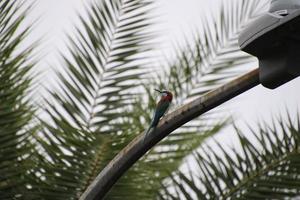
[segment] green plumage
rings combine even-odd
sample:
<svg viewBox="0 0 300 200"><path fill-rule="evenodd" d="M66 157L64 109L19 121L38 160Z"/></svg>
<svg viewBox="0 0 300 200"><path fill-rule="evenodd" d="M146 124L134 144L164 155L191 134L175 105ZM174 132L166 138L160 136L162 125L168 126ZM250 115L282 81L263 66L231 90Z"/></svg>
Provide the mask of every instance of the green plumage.
<svg viewBox="0 0 300 200"><path fill-rule="evenodd" d="M154 111L154 115L153 118L147 131L146 130L145 138L146 138L151 129L156 128L156 127L158 124L161 117L165 114L168 109L170 105L170 102L166 100L162 99L158 102L155 112Z"/></svg>
<svg viewBox="0 0 300 200"><path fill-rule="evenodd" d="M160 101L158 104L156 109L151 123L149 128L152 128L157 126L160 119L165 113L169 107L170 103L171 102L165 101Z"/></svg>

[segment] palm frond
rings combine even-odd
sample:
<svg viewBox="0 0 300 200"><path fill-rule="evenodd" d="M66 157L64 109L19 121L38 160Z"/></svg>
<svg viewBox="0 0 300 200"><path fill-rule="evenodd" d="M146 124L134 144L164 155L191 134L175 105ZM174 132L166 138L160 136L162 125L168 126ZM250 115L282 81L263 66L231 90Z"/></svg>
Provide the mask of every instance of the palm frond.
<svg viewBox="0 0 300 200"><path fill-rule="evenodd" d="M262 13L266 6L267 1L251 0L252 1L244 0L240 1L235 0L221 1L222 4L218 10L209 16L204 16L202 22L202 26L194 33L192 41L186 38L186 45L174 44L175 58L168 62L164 68L164 72L158 78L162 87L167 88L174 92L180 103L188 101L196 96L199 96L217 87L235 77L250 69L246 65L254 61L254 58L240 51L238 44L238 35L245 25Z"/></svg>
<svg viewBox="0 0 300 200"><path fill-rule="evenodd" d="M179 171L173 178L173 183L180 195L168 195L169 191L162 196L162 199L170 199L174 196L181 199L189 199L191 195L193 198L197 197L203 199L212 199L216 198L221 199L283 199L298 196L300 191L299 181L299 160L300 156L298 146L299 148L300 119L298 114L296 122L292 120L290 115L285 122L281 117L278 122L271 125L259 126L257 131L251 130L256 140L249 140L249 135L245 136L240 130L236 129L242 152L238 152L234 147L232 150L225 150L221 144L217 143L218 149L207 148L200 152L195 153L194 157L197 162L196 166L198 172L191 171L189 175ZM185 191L190 191L186 195ZM166 186L164 190L168 190Z"/></svg>
<svg viewBox="0 0 300 200"><path fill-rule="evenodd" d="M41 193L41 199L71 199L78 198L99 172L120 149L114 145L125 138L116 136L124 132L123 127L118 125L125 114L125 111L135 97L134 90L138 87L146 68L143 66L143 62L139 61L141 54L148 51L149 44L145 45L153 35L146 30L151 23L147 16L151 7L152 0L106 0L93 3L88 9L88 18L81 18L82 28L77 28L77 36L74 40L70 35L71 44L69 48L70 56L64 55L64 62L67 67L66 71L59 73L59 92L51 92L52 100L48 100L47 112L50 120L43 120L44 130L39 140L45 156L40 173L46 178L39 183L44 186Z"/></svg>
<svg viewBox="0 0 300 200"><path fill-rule="evenodd" d="M30 8L24 6L24 1L18 1L4 0L0 2L0 80L1 84L0 89L0 199L23 199L29 193L34 181L29 178L30 171L36 166L32 159L35 150L32 142L34 131L31 126L34 113L34 110L29 101L29 97L32 80L32 71L33 64L30 58L33 46L26 48L19 47L31 28L21 30L20 26Z"/></svg>
<svg viewBox="0 0 300 200"><path fill-rule="evenodd" d="M58 74L61 81L60 88L62 92L60 94L54 93L55 101L62 105L67 120L75 126L89 131L106 132L101 129L107 129L109 125L109 119L115 119L114 115L120 115L122 108L126 107L128 101L133 98L131 91L139 85L139 81L145 70L141 64L134 62L140 54L148 49L142 44L151 38L151 34L144 32L150 23L146 14L149 9L149 5L152 1L128 0L119 1L116 0L112 1L101 1L86 9L89 13L88 19L81 18L81 23L83 26L83 30L77 28L77 38L73 40L70 36L71 44L69 50L71 57L64 56L64 60L67 67L67 72Z"/></svg>

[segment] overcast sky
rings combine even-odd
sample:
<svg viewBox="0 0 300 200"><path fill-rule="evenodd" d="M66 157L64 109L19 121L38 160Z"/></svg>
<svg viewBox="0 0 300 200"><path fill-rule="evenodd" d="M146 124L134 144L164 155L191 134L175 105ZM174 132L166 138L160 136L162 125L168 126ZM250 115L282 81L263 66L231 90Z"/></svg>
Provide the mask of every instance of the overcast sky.
<svg viewBox="0 0 300 200"><path fill-rule="evenodd" d="M66 33L70 33L74 24L77 22L77 13L84 12L84 1L86 5L90 0L39 0L30 15L30 20L40 19L36 26L28 41L33 41L38 38L43 38L40 47L43 53L42 61L39 64L40 69L47 70L50 66L57 66L58 50L64 51L66 42ZM295 113L299 105L300 95L299 89L300 81L298 77L298 79L286 84L275 90L270 90L259 86L243 94L231 101L231 112L235 115L237 120L249 122L258 121L258 119L267 119L274 114L284 111L287 107L291 112ZM194 20L199 18L207 11L218 5L219 0L157 0L159 4L159 10L156 12L161 13L160 21L162 21L161 25L161 37L166 38L166 45L172 41L180 40L183 35L183 31L190 29L197 25L200 20ZM47 74L44 74L46 80Z"/></svg>

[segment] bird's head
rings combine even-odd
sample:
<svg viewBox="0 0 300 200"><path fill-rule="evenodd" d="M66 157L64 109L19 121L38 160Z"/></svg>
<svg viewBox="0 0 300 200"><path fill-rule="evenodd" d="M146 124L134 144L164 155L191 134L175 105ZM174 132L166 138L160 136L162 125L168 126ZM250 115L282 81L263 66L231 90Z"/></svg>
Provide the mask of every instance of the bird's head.
<svg viewBox="0 0 300 200"><path fill-rule="evenodd" d="M170 102L172 101L173 96L171 92L170 91L162 90L163 91L156 89L155 90L161 94L161 99L166 100Z"/></svg>

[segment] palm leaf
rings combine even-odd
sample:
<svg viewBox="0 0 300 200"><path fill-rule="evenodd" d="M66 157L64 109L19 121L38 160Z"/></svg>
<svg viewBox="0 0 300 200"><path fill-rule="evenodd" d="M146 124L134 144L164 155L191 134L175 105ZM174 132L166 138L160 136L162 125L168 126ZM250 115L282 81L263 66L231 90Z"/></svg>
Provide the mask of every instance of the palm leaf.
<svg viewBox="0 0 300 200"><path fill-rule="evenodd" d="M221 5L216 15L212 15L207 17L203 17L202 25L194 35L192 41L187 43L184 48L180 44L174 45L176 61L169 61L165 68L165 72L160 78L160 80L165 80L161 86L168 88L175 92L175 96L182 97L177 99L185 102L197 96L200 96L209 91L217 87L242 74L250 68L245 66L255 61L253 57L240 51L238 44L238 35L247 23L262 14L266 7L268 1L248 0L237 1L233 0L228 1L221 1Z"/></svg>
<svg viewBox="0 0 300 200"><path fill-rule="evenodd" d="M34 113L33 107L29 101L32 79L32 71L33 64L30 57L33 46L26 49L21 47L22 42L26 37L31 27L22 30L20 27L30 7L24 6L24 1L18 1L4 0L0 2L0 80L1 84L0 89L0 176L0 199L24 199L26 195L30 193L30 190L36 181L29 178L31 169L35 168L34 155L35 150L32 141L35 132L31 125Z"/></svg>
<svg viewBox="0 0 300 200"><path fill-rule="evenodd" d="M64 62L67 67L65 71L59 73L59 91L51 92L52 100L47 100L48 104L46 111L49 117L41 123L45 127L39 140L45 158L41 164L40 172L46 179L40 180L41 188L40 199L77 199L103 167L119 150L115 145L125 137L117 137L119 133L123 133L123 127L118 125L130 103L135 98L134 91L143 75L146 68L143 66L143 62L136 62L141 53L148 51L149 45L145 46L144 42L149 40L153 35L146 31L150 23L147 14L151 8L151 1L145 0L108 0L95 3L88 8L88 18L81 18L81 28L77 28L77 38L70 37L71 44L69 48L70 56L64 56Z"/></svg>
<svg viewBox="0 0 300 200"><path fill-rule="evenodd" d="M299 168L299 161L300 155L298 149L299 144L300 122L299 114L296 120L292 120L289 114L286 120L280 119L271 125L264 124L264 126L260 125L255 132L252 128L251 131L255 137L255 140L250 140L248 132L247 137L236 128L237 134L240 142L241 152L239 152L234 148L231 150L225 150L221 144L217 143L218 149L210 149L195 153L194 157L197 162L196 166L198 172L191 171L189 175L182 172L177 172L173 179L173 184L180 195L173 194L169 195L169 191L161 195L162 199L170 199L174 196L181 199L188 199L190 194L193 197L202 197L202 199L215 199L213 198L223 199L284 199L298 196L300 191ZM190 191L188 195L183 194L186 190ZM168 190L167 186L164 190Z"/></svg>

